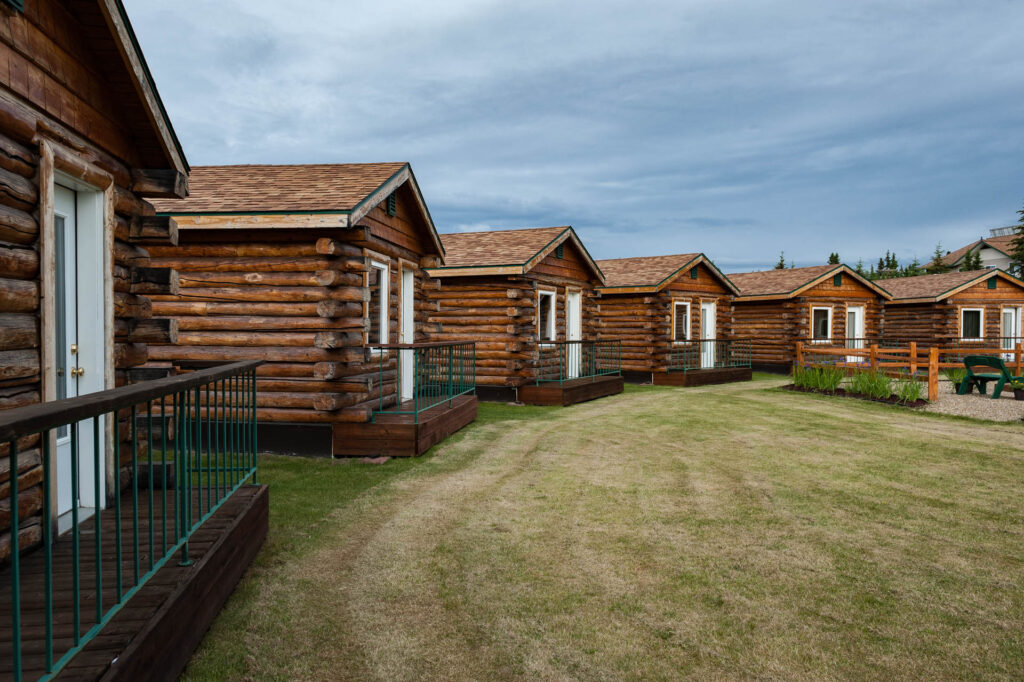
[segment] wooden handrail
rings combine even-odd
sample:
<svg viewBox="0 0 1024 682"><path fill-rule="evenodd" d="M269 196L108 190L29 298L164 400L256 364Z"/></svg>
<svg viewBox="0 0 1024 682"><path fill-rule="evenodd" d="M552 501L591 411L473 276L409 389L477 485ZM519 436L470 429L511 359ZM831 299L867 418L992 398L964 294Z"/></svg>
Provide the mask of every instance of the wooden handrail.
<svg viewBox="0 0 1024 682"><path fill-rule="evenodd" d="M404 344L381 344L368 346L372 349L397 350L412 350L424 348L434 348L464 345L475 345L474 341L440 341L438 342L420 342Z"/></svg>
<svg viewBox="0 0 1024 682"><path fill-rule="evenodd" d="M261 366L263 361L242 361L180 375L157 379L62 400L45 402L4 411L0 411L0 442L8 441L105 414L238 375Z"/></svg>

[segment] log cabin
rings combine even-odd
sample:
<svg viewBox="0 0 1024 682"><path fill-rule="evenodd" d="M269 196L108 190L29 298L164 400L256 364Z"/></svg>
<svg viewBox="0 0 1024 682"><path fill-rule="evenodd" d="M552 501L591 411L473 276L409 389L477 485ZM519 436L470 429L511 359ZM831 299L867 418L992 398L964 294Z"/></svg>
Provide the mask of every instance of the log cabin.
<svg viewBox="0 0 1024 682"><path fill-rule="evenodd" d="M415 456L476 418L476 401L471 384L472 339L456 345L428 346L424 267L443 263L444 250L409 163L356 164L211 166L192 169L190 196L184 201L156 203L159 212L177 221L179 244L152 249L153 264L179 271L180 291L153 297L153 314L178 326L177 342L151 346L151 358L182 368L204 363L264 359L258 374L260 447L274 452L335 456ZM450 377L453 367L455 390L438 384L438 377Z"/></svg>
<svg viewBox="0 0 1024 682"><path fill-rule="evenodd" d="M702 253L685 254L600 260L598 264L605 276L605 285L598 287L597 325L602 337L618 339L621 344L622 375L628 380L663 385L699 385L751 379L749 349L746 340L732 340L732 299L740 290Z"/></svg>
<svg viewBox="0 0 1024 682"><path fill-rule="evenodd" d="M991 347L995 342L1010 350L1021 341L1024 304L1024 282L1000 269L984 269L889 279L879 282L893 297L884 304L886 340L901 344L916 342L920 347L976 344Z"/></svg>
<svg viewBox="0 0 1024 682"><path fill-rule="evenodd" d="M529 403L566 405L622 392L623 385L618 366L617 342L597 338L596 291L605 277L571 226L441 235L446 254L444 266L429 269L428 299L431 303L428 318L432 338L450 341L476 340L476 382L481 398L493 400L516 400Z"/></svg>
<svg viewBox="0 0 1024 682"><path fill-rule="evenodd" d="M753 368L769 371L789 371L795 359L796 342L831 345L846 344L858 349L882 334L883 303L891 298L886 290L845 265L838 264L731 274L727 276L740 289L740 295L733 300L733 333L737 337L750 339Z"/></svg>
<svg viewBox="0 0 1024 682"><path fill-rule="evenodd" d="M0 0L0 435L0 612L0 678L24 679L65 672L79 678L142 674L139 661L174 678L262 543L261 523L266 524L266 489L255 486L230 491L230 510L203 509L235 523L247 536L231 539L202 523L172 531L171 549L122 539L122 527L139 538L139 506L120 514L122 500L152 499L153 477L143 491L139 458L153 460L153 429L145 426L164 416L151 397L172 401L165 382L140 369L149 359L149 346L175 342L176 324L152 317L152 296L178 293L177 273L152 263L149 248L174 245L178 231L172 218L157 216L150 200L177 200L187 195L189 167L120 0ZM160 566L194 530L231 553L231 568L213 577L204 568L219 558L214 550L194 550L192 578L166 574ZM177 588L199 588L206 597L202 609L190 609L188 632L169 633L155 611L196 606L167 598ZM214 369L227 380L240 375ZM157 432L173 439L165 423ZM129 418L141 408L142 419Z"/></svg>

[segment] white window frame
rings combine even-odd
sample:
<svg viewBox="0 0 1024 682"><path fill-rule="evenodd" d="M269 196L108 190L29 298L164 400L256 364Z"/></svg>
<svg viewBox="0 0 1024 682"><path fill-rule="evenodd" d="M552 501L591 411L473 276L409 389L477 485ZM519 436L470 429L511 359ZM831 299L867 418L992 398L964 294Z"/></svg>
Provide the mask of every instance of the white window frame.
<svg viewBox="0 0 1024 682"><path fill-rule="evenodd" d="M674 343L683 343L691 340L692 328L691 305L689 301L673 301L672 318L672 337ZM677 319L677 311L679 307L686 307L687 324L685 331L686 333L685 338L680 339L676 337Z"/></svg>
<svg viewBox="0 0 1024 682"><path fill-rule="evenodd" d="M810 337L812 343L828 343L832 341L833 337L833 307L829 306L812 306L810 318ZM828 315L828 337L819 339L814 337L815 331L815 326L814 322L815 312L823 309Z"/></svg>
<svg viewBox="0 0 1024 682"><path fill-rule="evenodd" d="M553 291L539 290L537 304L537 329L538 341L542 343L556 340L557 328L556 324L557 318L557 292ZM550 312L548 320L548 334L549 338L544 338L541 332L541 311L545 298L550 298Z"/></svg>
<svg viewBox="0 0 1024 682"><path fill-rule="evenodd" d="M389 342L389 322L390 316L389 303L390 299L389 294L390 268L389 264L371 258L370 263L371 269L381 271L381 299L379 327L379 334L377 339L369 338L370 331L368 331L368 344L374 353L382 353L387 351L376 346L385 345ZM368 318L371 312L367 303L367 312Z"/></svg>
<svg viewBox="0 0 1024 682"><path fill-rule="evenodd" d="M974 341L979 341L984 340L985 330L985 309L982 307L965 307L960 309L959 331L961 340ZM969 337L965 335L964 324L964 312L979 312L979 337Z"/></svg>

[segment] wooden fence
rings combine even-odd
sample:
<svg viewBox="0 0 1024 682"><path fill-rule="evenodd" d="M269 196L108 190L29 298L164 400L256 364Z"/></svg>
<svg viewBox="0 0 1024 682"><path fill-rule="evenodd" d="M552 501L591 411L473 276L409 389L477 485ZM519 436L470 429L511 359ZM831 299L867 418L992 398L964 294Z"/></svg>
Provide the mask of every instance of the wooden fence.
<svg viewBox="0 0 1024 682"><path fill-rule="evenodd" d="M861 369L883 372L891 376L923 376L927 381L929 402L937 399L940 374L943 369L964 368L963 358L969 355L985 355L1002 357L1013 375L1021 377L1024 367L1024 353L1021 342L1016 342L1012 349L977 346L944 347L932 346L920 350L917 343L911 342L905 347L887 348L872 344L864 348L846 348L813 344L797 341L795 361L798 366L828 365L847 369L851 372Z"/></svg>

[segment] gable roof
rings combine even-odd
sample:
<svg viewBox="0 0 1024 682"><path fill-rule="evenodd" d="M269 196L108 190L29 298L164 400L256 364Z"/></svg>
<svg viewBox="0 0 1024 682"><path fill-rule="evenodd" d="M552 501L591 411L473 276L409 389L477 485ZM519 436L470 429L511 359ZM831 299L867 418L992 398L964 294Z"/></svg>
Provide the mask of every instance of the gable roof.
<svg viewBox="0 0 1024 682"><path fill-rule="evenodd" d="M609 294L620 293L654 293L662 290L684 272L701 263L705 263L727 288L735 294L739 294L739 289L702 253L683 254L599 260L598 265L605 274L605 285L600 288L601 293Z"/></svg>
<svg viewBox="0 0 1024 682"><path fill-rule="evenodd" d="M1009 257L1011 249L1011 242L1015 239L1015 235L1006 235L1004 236L982 238L947 254L943 259L943 263L950 266L954 266L960 263L969 252L977 247L986 246L996 250Z"/></svg>
<svg viewBox="0 0 1024 682"><path fill-rule="evenodd" d="M190 180L191 190L189 197L181 200L151 200L157 212L178 218L196 216L193 222L179 220L179 228L227 229L254 225L222 218L233 216L286 215L309 217L289 222L289 227L354 227L372 209L398 188L407 183L429 228L431 239L440 254L444 254L443 247L410 165L403 162L392 163L204 166L193 168Z"/></svg>
<svg viewBox="0 0 1024 682"><path fill-rule="evenodd" d="M989 268L984 270L960 271L884 280L884 286L892 295L892 303L939 302L963 290L994 277L999 277L1024 288L1024 282L1000 269Z"/></svg>
<svg viewBox="0 0 1024 682"><path fill-rule="evenodd" d="M849 275L868 288L887 299L892 298L886 290L862 276L844 264L826 265L730 274L729 279L740 289L740 300L766 300L791 298L839 273Z"/></svg>
<svg viewBox="0 0 1024 682"><path fill-rule="evenodd" d="M445 250L445 266L426 270L432 277L442 277L525 274L567 240L576 246L588 265L601 283L605 281L604 274L592 258L571 226L444 234L441 237Z"/></svg>

